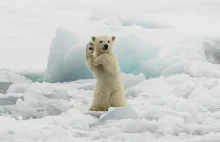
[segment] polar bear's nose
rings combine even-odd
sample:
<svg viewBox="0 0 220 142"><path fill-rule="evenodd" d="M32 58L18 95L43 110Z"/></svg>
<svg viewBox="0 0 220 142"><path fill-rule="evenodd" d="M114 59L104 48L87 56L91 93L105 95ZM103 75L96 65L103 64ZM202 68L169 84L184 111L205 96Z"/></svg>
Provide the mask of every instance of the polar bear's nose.
<svg viewBox="0 0 220 142"><path fill-rule="evenodd" d="M105 44L103 50L108 50L108 46L109 45Z"/></svg>

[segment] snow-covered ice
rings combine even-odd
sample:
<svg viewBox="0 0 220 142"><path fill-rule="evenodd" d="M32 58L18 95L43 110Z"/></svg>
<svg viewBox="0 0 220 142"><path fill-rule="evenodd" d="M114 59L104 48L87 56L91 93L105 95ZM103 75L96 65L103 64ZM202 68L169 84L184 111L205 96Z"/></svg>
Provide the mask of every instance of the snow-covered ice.
<svg viewBox="0 0 220 142"><path fill-rule="evenodd" d="M30 83L25 90L23 85L16 85L24 91L17 89L13 89L9 92L0 96L1 100L11 97L17 98L17 101L0 106L0 110L1 114L0 119L1 126L0 130L1 134L0 139L12 141L16 140L37 141L66 141L70 140L83 141L89 140L94 141L101 141L105 140L110 141L143 141L150 140L166 141L215 140L220 140L220 125L219 121L220 117L220 96L219 98L220 79L208 78L197 78L184 74L181 74L168 77L162 77L153 79L145 80L132 86L127 87L126 92L126 96L128 100L129 107L133 109L138 115L138 118L126 118L118 120L117 116L109 115L114 118L108 119L101 123L97 124L98 118L86 114L92 99L92 88L82 89L89 83L86 81L75 81L67 83ZM121 112L122 115L126 112Z"/></svg>
<svg viewBox="0 0 220 142"><path fill-rule="evenodd" d="M146 78L163 76L167 76L179 73L185 73L195 77L199 77L203 76L208 77L220 77L220 71L218 63L219 62L218 49L219 43L212 37L204 37L203 35L195 36L177 31L181 29L172 28L162 29L158 28L154 29L150 29L137 26L123 27L117 25L117 29L114 24L109 25L102 22L98 22L81 20L81 21L74 22L74 26L66 24L57 29L50 47L50 53L48 59L47 68L44 75L44 81L53 83L56 82L63 82L72 81L80 79L93 79L92 75L85 63L85 49L86 45L91 39L91 35L101 35L105 34L110 35L116 35L116 39L114 45L114 50L118 58L121 70L124 73L137 75L138 74L143 73Z"/></svg>
<svg viewBox="0 0 220 142"><path fill-rule="evenodd" d="M3 82L9 82L13 83L20 82L18 83L25 82L31 82L31 81L22 75L17 73L15 73L12 71L4 69L1 69L0 72L0 81Z"/></svg>
<svg viewBox="0 0 220 142"><path fill-rule="evenodd" d="M1 0L0 7L0 50L0 141L7 142L44 142L71 142L85 142L89 141L96 142L144 142L148 141L157 142L216 142L220 141L220 58L220 35L219 28L220 0L214 0L153 0L118 1L86 0L49 0L45 1L25 0L15 1ZM115 110L110 110L99 119L88 114L87 112L92 100L93 89L96 83L85 64L85 46L92 36L101 34L115 35L116 39L114 47L121 67L123 81L130 110L119 112L124 118L112 114ZM102 123L98 122L104 119Z"/></svg>

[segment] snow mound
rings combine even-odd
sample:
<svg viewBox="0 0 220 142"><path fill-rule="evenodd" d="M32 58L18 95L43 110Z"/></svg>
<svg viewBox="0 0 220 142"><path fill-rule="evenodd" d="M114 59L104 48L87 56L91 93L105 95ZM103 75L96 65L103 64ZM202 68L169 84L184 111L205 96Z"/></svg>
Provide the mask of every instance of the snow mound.
<svg viewBox="0 0 220 142"><path fill-rule="evenodd" d="M129 119L137 119L138 117L138 115L132 108L128 107L120 107L118 108L109 108L108 112L107 112L101 116L99 120L98 121L98 122L91 124L90 127L93 127L104 123L105 121L110 120L114 120Z"/></svg>
<svg viewBox="0 0 220 142"><path fill-rule="evenodd" d="M8 88L7 93L24 93L29 86L31 84L27 83L15 83L13 84Z"/></svg>
<svg viewBox="0 0 220 142"><path fill-rule="evenodd" d="M147 77L151 76L147 74L150 73L146 70L145 69L143 63L149 59L157 57L160 51L160 48L149 43L139 38L133 34L129 34L129 35L123 37L119 37L115 43L114 48L116 54L118 58L119 64L122 72L130 74L130 73L135 74L144 73L146 77Z"/></svg>
<svg viewBox="0 0 220 142"><path fill-rule="evenodd" d="M67 31L66 31L63 29L58 29L54 38L53 39L50 49L50 53L48 59L47 68L44 75L44 81L53 82L58 82L62 81L64 69L64 57L68 50L69 49L70 49L75 42L75 37L73 37L73 35Z"/></svg>
<svg viewBox="0 0 220 142"><path fill-rule="evenodd" d="M32 117L36 118L46 116L50 114L52 115L56 115L60 114L66 110L69 106L66 106L63 102L63 100L69 99L69 94L66 92L62 90L58 90L54 93L48 94L46 94L47 92L34 89L35 88L31 87L24 92L23 97L25 99L18 99L15 106L16 113L21 115L24 119Z"/></svg>
<svg viewBox="0 0 220 142"><path fill-rule="evenodd" d="M125 73L121 74L122 79L124 87L127 88L135 85L145 80L145 76L142 74L135 75L129 74L123 74Z"/></svg>
<svg viewBox="0 0 220 142"><path fill-rule="evenodd" d="M30 84L31 80L29 80L23 76L19 74L9 70L3 69L1 69L0 72L0 82L9 82L13 83L20 82L29 82Z"/></svg>

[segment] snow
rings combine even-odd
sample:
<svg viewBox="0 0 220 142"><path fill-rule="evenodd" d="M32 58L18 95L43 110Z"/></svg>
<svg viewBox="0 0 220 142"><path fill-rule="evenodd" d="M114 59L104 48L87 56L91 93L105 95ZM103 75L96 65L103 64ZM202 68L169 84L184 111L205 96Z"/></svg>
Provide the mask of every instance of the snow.
<svg viewBox="0 0 220 142"><path fill-rule="evenodd" d="M131 141L136 140L143 141L147 139L151 140L166 141L178 141L183 140L187 141L194 140L219 140L219 124L220 115L219 110L220 106L219 91L219 87L220 79L214 78L201 78L191 77L185 73L168 77L161 77L153 79L145 80L127 87L126 94L129 106L121 110L118 110L113 108L99 118L93 117L87 113L92 100L93 87L89 88L82 88L90 84L95 80L74 81L67 83L42 83L36 82L26 86L25 91L18 91L19 89L24 90L24 86L20 85L16 85L17 89L11 89L11 91L1 95L0 99L11 100L12 96L16 100L9 104L1 105L0 110L1 114L0 119L1 127L0 129L1 135L0 139L12 141L16 139L39 141L52 141L73 140L84 141L88 140L97 141L101 141L105 139L108 141L118 141L123 140ZM120 115L115 115L112 113L120 113ZM115 109L119 112L114 112Z"/></svg>
<svg viewBox="0 0 220 142"><path fill-rule="evenodd" d="M133 108L127 107L111 108L113 107L109 108L107 113L105 113L100 116L98 121L92 124L90 124L90 127L92 127L103 124L104 123L109 120L113 120L128 119L136 119L138 118L138 114L132 109ZM92 113L89 114L92 115Z"/></svg>
<svg viewBox="0 0 220 142"><path fill-rule="evenodd" d="M94 0L90 1L84 0L53 0L42 1L26 0L14 1L2 0L0 6L0 44L0 68L0 141L7 142L19 141L48 142L68 141L84 142L88 141L101 142L119 142L123 141L130 142L143 142L147 141L158 142L186 142L220 141L220 94L220 60L219 51L220 41L219 26L220 0L187 0L183 1L177 0L162 0L110 1ZM100 118L94 117L88 113L88 109L91 104L95 81L85 63L85 47L91 36L102 35L116 35L114 50L118 58L122 73L121 73L129 106L121 110L112 108L103 114ZM115 111L121 115L114 115Z"/></svg>
<svg viewBox="0 0 220 142"><path fill-rule="evenodd" d="M1 69L0 72L0 82L9 82L13 83L20 82L31 82L30 80L24 77L24 76L17 73L15 73L12 71L4 69Z"/></svg>

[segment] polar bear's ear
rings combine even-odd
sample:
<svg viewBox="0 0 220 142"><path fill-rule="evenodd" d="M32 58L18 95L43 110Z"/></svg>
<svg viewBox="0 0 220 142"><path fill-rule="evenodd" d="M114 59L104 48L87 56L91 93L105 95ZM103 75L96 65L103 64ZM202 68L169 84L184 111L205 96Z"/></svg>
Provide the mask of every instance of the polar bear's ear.
<svg viewBox="0 0 220 142"><path fill-rule="evenodd" d="M112 37L113 42L116 38L115 36L112 36Z"/></svg>
<svg viewBox="0 0 220 142"><path fill-rule="evenodd" d="M96 38L97 37L93 36L91 37L92 41L95 41Z"/></svg>

